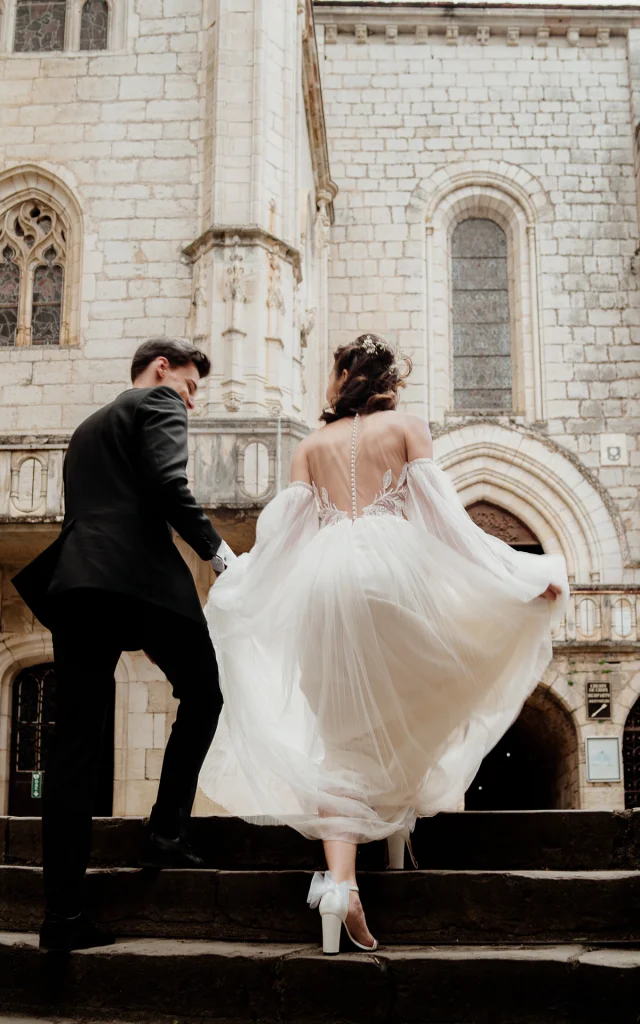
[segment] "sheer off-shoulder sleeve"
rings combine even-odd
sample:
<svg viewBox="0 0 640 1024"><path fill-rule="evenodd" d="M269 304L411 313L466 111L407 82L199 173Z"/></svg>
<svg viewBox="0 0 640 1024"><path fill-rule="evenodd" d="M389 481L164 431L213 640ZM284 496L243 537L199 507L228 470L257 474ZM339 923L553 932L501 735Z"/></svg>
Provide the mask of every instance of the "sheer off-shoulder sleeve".
<svg viewBox="0 0 640 1024"><path fill-rule="evenodd" d="M551 583L562 591L552 608L552 621L560 620L564 612L569 591L564 557L557 555L539 555L516 551L503 541L486 533L472 521L448 476L431 459L419 459L409 464L407 475L408 498L406 512L409 521L445 545L462 558L486 570L499 579L523 601L535 600Z"/></svg>
<svg viewBox="0 0 640 1024"><path fill-rule="evenodd" d="M226 614L236 617L237 629L246 619L273 613L279 589L284 586L290 573L294 571L301 552L319 531L318 513L312 488L305 483L297 482L291 484L271 501L259 515L256 528L256 542L251 551L240 556L217 581L210 593L205 612L213 629L218 632L224 620L229 628L236 628ZM215 616L216 626L212 625L214 616L210 614L214 607L222 614Z"/></svg>

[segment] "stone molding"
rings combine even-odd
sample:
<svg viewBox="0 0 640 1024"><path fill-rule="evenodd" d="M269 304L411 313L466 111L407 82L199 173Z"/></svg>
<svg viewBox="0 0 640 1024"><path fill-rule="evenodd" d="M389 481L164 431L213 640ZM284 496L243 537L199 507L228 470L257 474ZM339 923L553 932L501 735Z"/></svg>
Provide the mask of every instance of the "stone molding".
<svg viewBox="0 0 640 1024"><path fill-rule="evenodd" d="M257 225L213 225L182 250L185 262L194 263L213 249L222 248L234 249L239 245L247 247L256 246L264 249L267 253L276 255L291 265L297 282L302 279L300 250Z"/></svg>
<svg viewBox="0 0 640 1024"><path fill-rule="evenodd" d="M560 10L554 5L537 4L532 8L494 4L475 6L456 6L453 16L450 8L437 2L408 5L394 4L392 13L396 42L420 45L424 43L485 45L499 41L505 45L516 46L521 42L534 42L538 45L591 46L606 47L614 36L625 36L629 29L640 26L640 18L629 9L582 8L578 6ZM317 23L330 29L328 42L349 41L377 44L388 41L389 5L374 2L338 3L333 0L315 0L314 10Z"/></svg>
<svg viewBox="0 0 640 1024"><path fill-rule="evenodd" d="M30 200L39 201L54 211L66 233L65 267L61 321L62 325L60 345L74 346L79 344L83 250L83 219L81 207L73 192L61 179L44 168L31 164L13 166L0 172L0 219L10 209ZM11 352L15 349L11 347L3 351Z"/></svg>
<svg viewBox="0 0 640 1024"><path fill-rule="evenodd" d="M490 422L476 423L453 428L434 439L434 456L439 465L449 474L465 506L484 500L504 508L519 518L539 539L546 552L561 554L566 558L570 578L580 584L599 583L617 585L625 581L625 551L620 538L621 527L589 477L558 446L550 447L539 437Z"/></svg>
<svg viewBox="0 0 640 1024"><path fill-rule="evenodd" d="M407 209L407 220L414 223L425 220L426 327L424 360L427 367L429 418L440 423L453 409L452 338L450 287L450 243L452 231L458 223L470 217L493 219L506 232L508 244L509 303L512 322L512 363L514 383L514 413L523 415L529 423L545 419L544 378L542 366L543 330L537 228L539 221L546 221L552 214L551 203L539 182L523 169L502 161L480 161L442 166L413 190Z"/></svg>
<svg viewBox="0 0 640 1024"><path fill-rule="evenodd" d="M319 62L315 30L312 0L304 0L305 24L302 35L302 84L314 177L317 207L321 212L325 211L332 224L334 218L333 201L338 192L338 188L331 178L328 147Z"/></svg>

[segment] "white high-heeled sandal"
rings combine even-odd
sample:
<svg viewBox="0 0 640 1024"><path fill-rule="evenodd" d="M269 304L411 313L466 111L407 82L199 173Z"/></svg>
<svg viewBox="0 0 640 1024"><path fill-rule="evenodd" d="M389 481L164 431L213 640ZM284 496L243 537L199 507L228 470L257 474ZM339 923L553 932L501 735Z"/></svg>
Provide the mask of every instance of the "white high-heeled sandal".
<svg viewBox="0 0 640 1024"><path fill-rule="evenodd" d="M405 848L406 843L403 833L395 833L387 838L387 866L389 870L404 870Z"/></svg>
<svg viewBox="0 0 640 1024"><path fill-rule="evenodd" d="M323 952L326 956L339 953L341 929L343 925L350 941L358 950L365 952L375 952L379 947L376 939L372 946L365 946L356 941L350 933L346 923L349 906L349 892L354 891L359 892L358 886L346 882L337 883L331 872L315 873L312 880L307 901L311 908L319 907L322 922Z"/></svg>
<svg viewBox="0 0 640 1024"><path fill-rule="evenodd" d="M387 849L387 868L390 870L404 870L405 862L405 849L407 850L414 868L418 869L418 864L414 855L411 840L402 833L396 833L386 839Z"/></svg>

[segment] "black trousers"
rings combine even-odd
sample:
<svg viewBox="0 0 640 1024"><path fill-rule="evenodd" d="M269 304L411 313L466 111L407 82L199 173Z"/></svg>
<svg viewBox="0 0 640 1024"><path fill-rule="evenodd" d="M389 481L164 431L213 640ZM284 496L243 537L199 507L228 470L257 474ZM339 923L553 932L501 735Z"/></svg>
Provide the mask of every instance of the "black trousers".
<svg viewBox="0 0 640 1024"><path fill-rule="evenodd" d="M83 881L91 850L91 814L97 783L116 665L123 650L144 650L166 675L180 704L165 753L156 803L151 814L151 828L168 839L184 834L194 800L200 768L214 736L222 704L215 654L206 626L158 606L97 590L74 590L60 598L53 638L57 683L56 732L45 773L43 797L43 854L46 909L72 916L82 908Z"/></svg>

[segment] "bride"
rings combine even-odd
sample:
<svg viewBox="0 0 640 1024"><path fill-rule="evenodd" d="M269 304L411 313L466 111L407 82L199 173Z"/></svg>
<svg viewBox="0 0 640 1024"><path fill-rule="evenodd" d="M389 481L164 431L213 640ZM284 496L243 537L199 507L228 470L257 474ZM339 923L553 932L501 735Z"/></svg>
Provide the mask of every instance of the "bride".
<svg viewBox="0 0 640 1024"><path fill-rule="evenodd" d="M358 949L378 948L367 926L356 883L356 844L385 839L404 844L418 817L457 807L487 753L511 725L551 659L551 626L563 613L568 587L563 558L520 553L478 528L468 516L447 476L432 461L432 444L426 422L395 410L404 376L390 348L376 335L365 335L337 350L329 382L324 427L301 442L293 458L290 485L260 513L254 549L237 559L213 587L205 610L218 656L225 707L219 729L200 776L201 789L217 804L249 821L285 823L324 844L328 873L314 877L308 902L321 908L324 953L338 953L342 923Z"/></svg>

